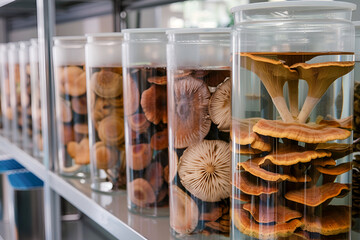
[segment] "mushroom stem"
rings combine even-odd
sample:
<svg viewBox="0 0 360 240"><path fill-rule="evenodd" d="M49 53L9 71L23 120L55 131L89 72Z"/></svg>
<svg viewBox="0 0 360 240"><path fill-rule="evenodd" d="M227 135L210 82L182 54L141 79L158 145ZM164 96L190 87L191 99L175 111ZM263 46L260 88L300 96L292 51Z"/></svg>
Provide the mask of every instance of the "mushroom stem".
<svg viewBox="0 0 360 240"><path fill-rule="evenodd" d="M284 122L294 122L294 120L289 110L288 109L287 105L285 101L285 98L281 96L276 97L272 98L272 100L280 115L280 116Z"/></svg>
<svg viewBox="0 0 360 240"><path fill-rule="evenodd" d="M298 88L299 80L297 80L287 81L288 85L289 98L290 106L290 111L293 117L294 117L298 116L299 112L298 105Z"/></svg>
<svg viewBox="0 0 360 240"><path fill-rule="evenodd" d="M317 105L320 100L320 98L315 98L308 96L307 96L304 103L300 113L299 113L298 117L298 121L301 123L305 123L308 117L310 116L311 112L316 105Z"/></svg>

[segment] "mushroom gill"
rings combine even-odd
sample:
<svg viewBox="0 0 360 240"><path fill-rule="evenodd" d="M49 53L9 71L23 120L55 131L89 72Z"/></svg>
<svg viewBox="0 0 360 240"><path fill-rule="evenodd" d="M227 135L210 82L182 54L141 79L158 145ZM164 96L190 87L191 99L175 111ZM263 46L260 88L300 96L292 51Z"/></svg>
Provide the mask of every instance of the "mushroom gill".
<svg viewBox="0 0 360 240"><path fill-rule="evenodd" d="M299 74L299 78L305 80L308 85L308 93L302 108L298 116L298 121L301 123L307 122L306 121L313 109L317 104L320 100L323 95L329 87L335 80L348 73L352 70L354 66L354 62L325 62L321 63L314 63L310 64L306 63L298 63L291 66L290 68L296 70Z"/></svg>
<svg viewBox="0 0 360 240"><path fill-rule="evenodd" d="M141 98L141 105L145 115L148 120L156 125L160 123L161 120L163 123L167 123L167 95L166 86L156 85L152 85L152 86L143 92Z"/></svg>
<svg viewBox="0 0 360 240"><path fill-rule="evenodd" d="M188 76L180 80L179 80L174 83L174 98L170 100L170 104L169 111L174 111L170 115L174 116L173 125L175 140L174 144L176 148L184 148L192 144L198 143L207 135L210 129L211 123L208 111L208 105L210 97L210 93L206 84L190 76Z"/></svg>
<svg viewBox="0 0 360 240"><path fill-rule="evenodd" d="M253 55L248 53L241 53L241 65L248 70L254 72L260 79L264 85L267 90L283 121L288 122L293 122L294 120L287 106L283 93L283 87L286 81L298 80L298 74L296 70L291 69L286 65L284 65L281 61Z"/></svg>
<svg viewBox="0 0 360 240"><path fill-rule="evenodd" d="M230 178L231 174L230 164L231 158L229 144L220 140L204 140L204 141L189 147L186 149L180 159L178 167L178 173L182 184L191 194L203 201L212 202L216 202L229 197L231 192Z"/></svg>
<svg viewBox="0 0 360 240"><path fill-rule="evenodd" d="M226 132L230 131L231 117L231 81L232 80L228 79L218 87L214 94L212 95L210 99L209 110L210 117L213 122L218 125L218 129L222 131L226 131Z"/></svg>

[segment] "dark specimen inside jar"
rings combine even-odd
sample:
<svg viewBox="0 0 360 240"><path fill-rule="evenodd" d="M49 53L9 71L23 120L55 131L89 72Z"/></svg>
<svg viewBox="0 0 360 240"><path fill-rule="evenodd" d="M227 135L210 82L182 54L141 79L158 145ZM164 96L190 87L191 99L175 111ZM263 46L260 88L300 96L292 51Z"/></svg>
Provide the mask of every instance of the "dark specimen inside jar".
<svg viewBox="0 0 360 240"><path fill-rule="evenodd" d="M23 106L22 111L23 116L18 116L24 120L24 127L25 135L28 139L28 141L31 141L32 133L33 130L32 127L31 98L31 89L30 68L30 64L26 64L26 68L25 72L26 76L25 81L25 88L21 90L21 105Z"/></svg>
<svg viewBox="0 0 360 240"><path fill-rule="evenodd" d="M170 225L175 235L181 236L191 234L201 234L205 236L213 234L228 236L230 231L229 209L231 189L231 166L230 138L231 108L231 84L229 67L213 69L181 69L172 71L170 76L171 82L169 98L169 114L172 134L170 140L174 149L170 149L170 156L171 160L169 178L172 194L170 199L171 203Z"/></svg>
<svg viewBox="0 0 360 240"><path fill-rule="evenodd" d="M258 53L239 53L238 59L242 79L237 79L244 87L251 79L251 75L255 74L266 91L257 102L258 113L245 112L240 118L237 109L241 107L237 103L233 108L232 131L233 159L236 167L232 180L233 190L233 224L244 236L263 239L348 239L350 227L350 209L348 195L351 186L345 179L351 168L351 161L349 157L352 152L348 144L334 143L341 141L351 142L350 138L352 131L351 116L339 113L332 108L333 101L328 97L335 80L341 85L351 81L351 76L347 75L353 68L352 53L319 52L313 53ZM241 102L243 109L252 101L248 99ZM232 103L239 101L239 94L233 94ZM238 150L245 147L253 149L252 153ZM286 83L288 88L287 95L282 92ZM340 99L340 108L347 108L343 104L343 99ZM299 94L304 96L303 102L299 101ZM278 118L273 106L281 116ZM302 86L307 85L307 94Z"/></svg>

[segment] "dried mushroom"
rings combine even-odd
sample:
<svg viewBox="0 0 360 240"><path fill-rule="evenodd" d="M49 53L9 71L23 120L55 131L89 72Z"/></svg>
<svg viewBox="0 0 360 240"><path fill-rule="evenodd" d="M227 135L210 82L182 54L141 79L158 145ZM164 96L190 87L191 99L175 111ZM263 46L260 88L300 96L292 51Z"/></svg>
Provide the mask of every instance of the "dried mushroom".
<svg viewBox="0 0 360 240"><path fill-rule="evenodd" d="M340 175L351 170L352 166L352 164L351 162L347 162L334 166L328 166L324 167L320 166L316 166L316 170L323 174L330 175Z"/></svg>
<svg viewBox="0 0 360 240"><path fill-rule="evenodd" d="M68 123L72 121L73 117L72 115L72 111L70 106L70 102L63 100L61 100L60 103L61 114L61 118L64 123Z"/></svg>
<svg viewBox="0 0 360 240"><path fill-rule="evenodd" d="M310 64L306 63L298 63L291 66L291 68L296 70L299 74L299 78L307 81L308 87L308 93L302 108L298 116L298 122L303 123L306 121L314 107L315 107L320 100L323 95L329 87L335 80L344 75L348 73L352 70L354 66L354 62L324 62L322 63L314 63Z"/></svg>
<svg viewBox="0 0 360 240"><path fill-rule="evenodd" d="M146 132L149 126L150 126L150 122L146 119L145 115L141 113L137 113L139 114L133 114L135 115L128 116L127 120L130 127L133 131L136 131L140 133L145 132Z"/></svg>
<svg viewBox="0 0 360 240"><path fill-rule="evenodd" d="M230 182L231 172L230 166L231 158L229 144L223 141L217 140L204 140L204 141L193 146L188 147L184 152L180 159L180 162L178 166L178 173L182 184L192 195L204 201L211 202L216 202L229 197L230 196L231 188Z"/></svg>
<svg viewBox="0 0 360 240"><path fill-rule="evenodd" d="M229 79L223 83L210 98L209 108L209 112L211 120L216 124L218 125L218 129L222 131L226 131L226 132L230 131L231 117L231 80Z"/></svg>
<svg viewBox="0 0 360 240"><path fill-rule="evenodd" d="M260 150L251 148L251 146L249 145L241 145L230 143L231 147L231 151L235 153L237 153L243 155L256 155L261 153L262 151Z"/></svg>
<svg viewBox="0 0 360 240"><path fill-rule="evenodd" d="M94 157L95 156L96 167L99 169L104 169L104 170L112 168L115 164L117 160L116 156L113 151L109 148L102 142L98 142L93 146L92 151L95 151L92 153Z"/></svg>
<svg viewBox="0 0 360 240"><path fill-rule="evenodd" d="M311 162L311 164L315 166L315 167L318 166L324 167L327 166L334 166L336 165L336 161L334 159L330 158L318 158L320 159L316 159Z"/></svg>
<svg viewBox="0 0 360 240"><path fill-rule="evenodd" d="M79 134L86 135L88 134L88 124L86 123L76 123L75 125L74 123L73 129L74 127L74 132Z"/></svg>
<svg viewBox="0 0 360 240"><path fill-rule="evenodd" d="M210 97L210 93L207 86L200 80L188 76L185 78L174 83L174 99L170 100L170 106L174 113L174 118L173 123L175 142L174 141L175 148L183 148L199 142L207 135L210 129L211 123L208 111L208 105Z"/></svg>
<svg viewBox="0 0 360 240"><path fill-rule="evenodd" d="M90 81L91 85L91 89L99 96L105 98L113 98L118 96L122 94L122 89L123 85L122 81L122 77L121 75L114 72L113 71L101 70L101 71L94 73L91 77Z"/></svg>
<svg viewBox="0 0 360 240"><path fill-rule="evenodd" d="M253 143L258 138L257 134L253 132L253 127L257 122L261 120L261 118L236 119L234 118L233 117L232 122L230 134L231 138L234 139L235 143L241 145L248 145Z"/></svg>
<svg viewBox="0 0 360 240"><path fill-rule="evenodd" d="M189 234L193 232L198 224L199 215L199 211L198 207L193 199L179 188L175 185L172 185L170 189L170 200L171 204L170 213L170 225L172 229L181 234Z"/></svg>
<svg viewBox="0 0 360 240"><path fill-rule="evenodd" d="M150 83L152 83L160 85L166 85L167 83L167 76L152 76L154 77L150 77L146 80Z"/></svg>
<svg viewBox="0 0 360 240"><path fill-rule="evenodd" d="M73 97L71 100L71 106L74 112L78 114L87 114L87 101L86 96L81 96L83 97Z"/></svg>
<svg viewBox="0 0 360 240"><path fill-rule="evenodd" d="M70 67L62 68L58 68L56 72L57 72L56 78L60 81L59 87L62 94L68 94L72 96L80 96L86 93L86 74L83 69L75 66L68 66Z"/></svg>
<svg viewBox="0 0 360 240"><path fill-rule="evenodd" d="M130 157L129 159L131 159L128 163L129 167L135 170L141 170L148 166L150 164L152 157L152 150L150 146L150 144L138 144L133 146L132 145L129 153Z"/></svg>
<svg viewBox="0 0 360 240"><path fill-rule="evenodd" d="M150 144L153 149L156 150L161 150L167 148L168 148L168 132L166 128L165 130L164 130L160 132L155 133L151 138Z"/></svg>
<svg viewBox="0 0 360 240"><path fill-rule="evenodd" d="M323 125L325 125L333 127L343 128L348 129L352 129L353 127L352 125L353 117L352 115L348 117L343 119L339 119L339 120L331 118L332 119L323 119L318 122L318 124Z"/></svg>
<svg viewBox="0 0 360 240"><path fill-rule="evenodd" d="M266 183L266 184L262 182L257 178L249 173L245 172L237 172L239 173L235 173L233 179L232 183L236 188L249 195L254 195L258 196L262 194L270 194L278 192L278 186L274 185L270 183Z"/></svg>
<svg viewBox="0 0 360 240"><path fill-rule="evenodd" d="M115 116L110 115L102 120L99 124L98 129L98 133L99 137L105 144L110 145L119 145L123 143L124 141L124 126L123 119Z"/></svg>
<svg viewBox="0 0 360 240"><path fill-rule="evenodd" d="M353 152L353 148L352 144L336 143L321 143L317 145L315 149L318 150L325 150L331 152L332 156L333 159L336 160L346 156L352 153Z"/></svg>
<svg viewBox="0 0 360 240"><path fill-rule="evenodd" d="M285 198L291 201L303 204L308 206L315 207L325 202L326 200L331 199L338 196L338 195L342 194L343 191L347 192L349 191L349 187L345 184L337 183L327 183L320 186L314 186L310 188L305 189L301 189L290 191L285 194Z"/></svg>
<svg viewBox="0 0 360 240"><path fill-rule="evenodd" d="M124 105L125 105L124 109L124 113L126 116L131 115L136 112L139 106L140 98L139 90L138 89L136 84L132 78L130 77L128 77L124 83L124 87L127 91L125 93L126 97L124 99Z"/></svg>
<svg viewBox="0 0 360 240"><path fill-rule="evenodd" d="M140 207L145 207L150 204L154 203L156 201L156 197L154 192L150 184L145 179L141 178L137 178L128 184L128 192L131 202L136 205Z"/></svg>
<svg viewBox="0 0 360 240"><path fill-rule="evenodd" d="M141 96L141 105L147 119L151 122L156 125L160 123L160 122L167 123L167 95L166 86L154 85L151 86L151 87L143 92Z"/></svg>
<svg viewBox="0 0 360 240"><path fill-rule="evenodd" d="M277 138L285 138L297 141L308 143L324 143L328 141L346 139L351 135L351 131L339 128L330 127L325 125L311 124L291 123L287 123L279 121L273 120L267 120L261 119L254 125L253 130L255 132L262 135L269 136Z"/></svg>

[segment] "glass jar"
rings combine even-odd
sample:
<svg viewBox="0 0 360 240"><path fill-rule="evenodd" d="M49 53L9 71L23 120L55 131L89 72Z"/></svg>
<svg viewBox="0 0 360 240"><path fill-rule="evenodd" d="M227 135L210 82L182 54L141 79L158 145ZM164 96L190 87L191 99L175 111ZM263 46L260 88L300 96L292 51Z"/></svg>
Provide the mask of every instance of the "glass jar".
<svg viewBox="0 0 360 240"><path fill-rule="evenodd" d="M29 55L29 50L30 42L19 42L19 60L20 82L20 91L21 99L20 97L21 113L23 115L19 116L22 127L22 141L23 145L22 146L25 151L32 153L33 146L32 131L32 123L31 100L31 87L30 76L31 72Z"/></svg>
<svg viewBox="0 0 360 240"><path fill-rule="evenodd" d="M29 48L30 64L31 93L31 99L32 105L31 103L32 127L33 151L33 155L41 160L43 156L43 140L42 133L41 110L41 100L40 85L39 68L38 45L38 39L31 39L30 42L31 44Z"/></svg>
<svg viewBox="0 0 360 240"><path fill-rule="evenodd" d="M122 64L121 47L123 36L121 33L103 33L101 34L92 34L87 36L86 53L87 79L89 114L89 134L90 150L92 189L97 191L110 193L126 188L126 168L124 130L123 97Z"/></svg>
<svg viewBox="0 0 360 240"><path fill-rule="evenodd" d="M232 239L350 239L351 217L351 188L353 93L354 43L354 27L350 21L352 12L357 7L351 3L326 1L296 1L290 2L259 3L240 6L232 9L235 19L232 38L232 127L231 131L232 169L232 202L231 206L232 232Z"/></svg>
<svg viewBox="0 0 360 240"><path fill-rule="evenodd" d="M168 215L168 185L165 179L164 169L168 168L167 116L166 67L166 45L167 39L164 29L129 29L123 31L124 35L123 52L123 76L125 128L126 157L127 161L127 185L128 207L132 212L138 213L149 216L163 216Z"/></svg>
<svg viewBox="0 0 360 240"><path fill-rule="evenodd" d="M90 176L89 175L90 154L88 134L88 128L86 88L85 53L85 49L86 37L55 37L53 50L54 68L54 74L56 98L57 125L58 129L59 173L65 176L83 178Z"/></svg>
<svg viewBox="0 0 360 240"><path fill-rule="evenodd" d="M168 90L169 142L169 166L167 179L170 185L170 226L172 234L178 239L201 239L209 235L211 239L228 239L230 228L230 220L229 215L231 187L230 182L231 178L230 128L230 96L231 92L230 67L230 29L180 29L167 31L169 42L167 46Z"/></svg>
<svg viewBox="0 0 360 240"><path fill-rule="evenodd" d="M6 44L0 44L0 71L1 93L1 119L3 128L2 131L2 135L7 138L10 139L11 129L11 125L12 117L10 101L10 93L9 84L8 67L7 46Z"/></svg>
<svg viewBox="0 0 360 240"><path fill-rule="evenodd" d="M10 95L10 101L12 116L12 123L11 121L12 129L11 138L14 143L21 147L22 143L21 133L22 131L22 126L21 99L20 75L19 58L19 43L14 42L12 43L8 43L8 53L9 73Z"/></svg>

